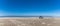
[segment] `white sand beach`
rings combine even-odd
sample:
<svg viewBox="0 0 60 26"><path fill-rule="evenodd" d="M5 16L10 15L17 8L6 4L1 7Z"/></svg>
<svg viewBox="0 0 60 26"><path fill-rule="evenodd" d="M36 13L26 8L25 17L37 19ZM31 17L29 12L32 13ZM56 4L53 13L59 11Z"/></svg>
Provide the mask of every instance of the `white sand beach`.
<svg viewBox="0 0 60 26"><path fill-rule="evenodd" d="M0 18L0 26L60 26L60 19L57 20L56 18L52 19L41 19L33 18L35 19L31 18Z"/></svg>

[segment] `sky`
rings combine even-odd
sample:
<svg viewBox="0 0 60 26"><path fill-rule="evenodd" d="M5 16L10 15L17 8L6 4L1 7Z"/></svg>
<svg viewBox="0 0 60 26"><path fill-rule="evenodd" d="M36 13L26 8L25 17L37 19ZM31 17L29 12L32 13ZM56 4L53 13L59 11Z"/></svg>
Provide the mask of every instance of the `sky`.
<svg viewBox="0 0 60 26"><path fill-rule="evenodd" d="M46 16L60 16L60 0L0 0L0 16L12 15L13 17L13 15L22 16L41 16L39 15Z"/></svg>

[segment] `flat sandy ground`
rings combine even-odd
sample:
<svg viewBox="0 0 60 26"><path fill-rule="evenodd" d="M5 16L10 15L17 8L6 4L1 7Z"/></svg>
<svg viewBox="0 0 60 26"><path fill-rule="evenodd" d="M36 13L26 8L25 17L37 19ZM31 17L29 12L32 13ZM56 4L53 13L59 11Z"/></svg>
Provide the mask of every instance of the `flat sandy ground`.
<svg viewBox="0 0 60 26"><path fill-rule="evenodd" d="M1 18L3 19L0 18L0 26L60 26L60 18L59 20L55 19L28 19L16 18L18 19L14 18L16 19L12 18L6 18L8 19L4 18L6 19Z"/></svg>

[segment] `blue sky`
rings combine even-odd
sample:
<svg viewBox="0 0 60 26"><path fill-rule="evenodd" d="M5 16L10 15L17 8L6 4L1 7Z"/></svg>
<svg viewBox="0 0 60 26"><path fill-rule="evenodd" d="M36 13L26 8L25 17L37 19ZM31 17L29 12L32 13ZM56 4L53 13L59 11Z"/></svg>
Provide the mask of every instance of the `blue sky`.
<svg viewBox="0 0 60 26"><path fill-rule="evenodd" d="M47 16L45 15L52 16L60 16L60 0L0 0L0 16L3 15L1 16L5 15L3 16L8 15L19 15L22 16L20 15L25 16L41 16L39 15Z"/></svg>

